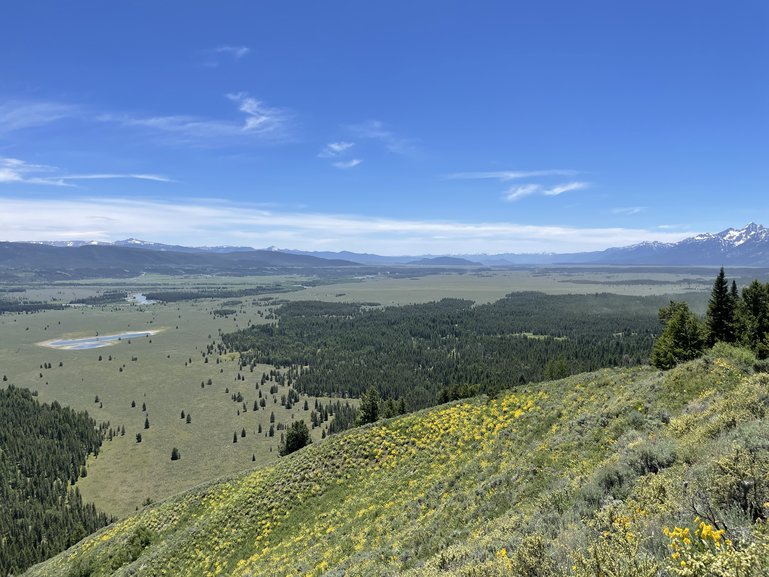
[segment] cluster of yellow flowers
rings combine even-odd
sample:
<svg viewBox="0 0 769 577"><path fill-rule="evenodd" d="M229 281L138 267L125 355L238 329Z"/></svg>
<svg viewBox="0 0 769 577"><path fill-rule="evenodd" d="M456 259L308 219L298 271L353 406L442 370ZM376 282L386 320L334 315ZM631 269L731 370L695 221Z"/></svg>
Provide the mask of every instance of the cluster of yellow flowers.
<svg viewBox="0 0 769 577"><path fill-rule="evenodd" d="M703 553L717 554L724 549L733 550L731 540L724 538L725 530L716 528L697 517L693 520L696 526L693 531L688 527L681 528L677 526L672 529L665 527L662 532L670 539L671 558L679 564L680 568L686 568L692 561Z"/></svg>

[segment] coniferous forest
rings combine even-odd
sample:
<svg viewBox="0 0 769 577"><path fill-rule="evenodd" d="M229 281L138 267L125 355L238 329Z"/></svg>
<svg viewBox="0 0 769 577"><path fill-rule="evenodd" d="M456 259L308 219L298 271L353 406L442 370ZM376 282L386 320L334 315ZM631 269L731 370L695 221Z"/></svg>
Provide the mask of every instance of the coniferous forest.
<svg viewBox="0 0 769 577"><path fill-rule="evenodd" d="M659 318L665 329L652 348L650 363L660 369L669 369L679 363L697 358L703 355L707 347L720 343L739 345L752 351L760 361L759 366L766 366L769 355L769 284L764 284L756 280L739 290L735 281L729 282L722 267L713 284L705 318L701 320L691 311L686 303L674 300L659 310Z"/></svg>
<svg viewBox="0 0 769 577"><path fill-rule="evenodd" d="M10 386L0 390L0 575L17 574L27 567L65 549L112 520L97 511L93 505L83 503L79 491L71 487L84 472L88 454L97 454L103 438L94 420L84 412L79 413L55 403L40 404L29 390Z"/></svg>
<svg viewBox="0 0 769 577"><path fill-rule="evenodd" d="M438 302L380 309L355 304L301 301L284 303L277 312L280 321L275 325L259 325L223 336L225 351L240 351L242 365L262 363L295 368L294 386L304 394L360 397L372 384L384 400L403 400L407 411L478 393L490 393L522 383L562 377L607 366L637 365L647 362L656 335L661 331L656 311L666 300L660 297L631 297L608 294L582 295L546 295L538 292L513 293L493 303L476 306L469 300L445 299Z"/></svg>

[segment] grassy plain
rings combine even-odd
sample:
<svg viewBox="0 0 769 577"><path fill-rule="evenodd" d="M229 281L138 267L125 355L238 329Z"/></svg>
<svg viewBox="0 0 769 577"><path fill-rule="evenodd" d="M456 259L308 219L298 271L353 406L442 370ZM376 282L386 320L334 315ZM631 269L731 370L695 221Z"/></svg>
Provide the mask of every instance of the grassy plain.
<svg viewBox="0 0 769 577"><path fill-rule="evenodd" d="M234 316L214 316L212 312L230 299L205 299L164 304L87 306L25 314L0 314L0 375L8 376L5 382L39 391L39 398L87 411L98 421L109 421L112 427L126 432L105 443L99 457L89 460L88 475L78 483L85 498L110 513L123 517L147 500L159 500L213 478L276 460L280 435L265 437L272 410L278 424L305 417L301 401L290 412L271 400L265 410L252 411L256 385L267 366L245 374L239 381L237 360L212 356L205 364L201 354L220 334L264 321L269 303L257 297L243 297ZM307 277L168 277L149 275L127 280L105 279L29 286L24 294L10 293L5 298L23 297L34 300L65 302L116 290L135 292L158 290L236 289L276 283L298 290L273 295L280 299L374 302L389 305L427 302L446 297L468 298L480 303L491 302L512 291L540 291L553 294L609 292L638 295L671 293L680 295L696 289L705 296L713 271L597 271L574 269L516 270L390 278L375 276L301 288ZM58 350L37 346L41 341L162 328L161 333L91 350ZM242 392L247 410L231 400L231 394ZM169 458L173 447L180 449L182 459L172 462ZM191 424L180 417L182 411L191 414ZM142 434L142 443L136 443L136 433ZM144 429L145 418L149 419L150 429ZM200 388L210 378L213 384ZM319 440L320 429L312 431ZM261 424L263 434L255 433Z"/></svg>
<svg viewBox="0 0 769 577"><path fill-rule="evenodd" d="M493 302L511 292L537 291L549 294L593 294L599 292L608 292L621 295L644 296L665 294L678 295L709 290L717 271L712 270L688 271L657 269L653 273L606 269L600 271L571 267L560 268L501 270L478 272L452 273L393 278L384 276L371 276L352 281L311 287L303 291L284 295L286 299L314 299L328 301L376 302L386 306L422 303L445 298L466 298L481 303Z"/></svg>
<svg viewBox="0 0 769 577"><path fill-rule="evenodd" d="M235 316L214 318L211 311L221 306L221 298L165 304L80 307L22 315L0 315L0 372L11 383L37 390L41 401L56 401L80 410L86 410L99 422L109 421L113 428L127 431L105 442L98 458L90 458L87 477L78 482L84 497L109 513L124 516L148 499L157 500L223 474L227 474L276 459L280 433L268 438L270 412L274 411L276 424L301 418L310 421L301 401L289 412L269 395L267 407L254 412L255 386L267 366L243 374L244 380L238 380L238 362L233 358L211 356L206 364L201 354L217 337L219 331L231 331L252 322L264 322L257 312L265 307L249 306ZM61 337L80 337L148 329L164 329L156 335L122 341L113 346L86 350L59 350L38 346L39 342ZM178 448L183 458L173 462L169 458L173 447ZM230 398L241 391L247 410ZM182 411L191 415L190 424L180 417ZM87 287L77 291L78 296L93 290ZM136 433L142 434L142 443L136 443ZM144 429L145 418L149 419L150 429ZM277 398L288 390L281 386ZM320 429L312 431L319 440ZM233 444L233 433L237 434L238 442ZM315 398L307 399L312 409ZM213 385L200 387L210 379ZM261 423L263 434L256 434ZM240 437L243 427L247 437ZM265 395L268 385L261 387Z"/></svg>

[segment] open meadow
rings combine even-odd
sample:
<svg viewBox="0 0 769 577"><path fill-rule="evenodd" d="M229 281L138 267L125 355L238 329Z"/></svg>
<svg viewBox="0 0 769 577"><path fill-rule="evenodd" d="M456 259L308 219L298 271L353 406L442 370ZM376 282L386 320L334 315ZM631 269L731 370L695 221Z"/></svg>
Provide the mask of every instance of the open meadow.
<svg viewBox="0 0 769 577"><path fill-rule="evenodd" d="M270 381L258 388L263 375L274 367L262 365L241 372L236 354L219 356L211 350L223 334L267 321L276 299L378 303L385 306L428 302L448 297L470 299L480 304L492 302L513 291L538 291L554 294L589 294L607 292L628 295L687 295L697 309L703 309L712 276L712 270L682 271L582 270L576 267L568 269L514 270L425 274L423 269L408 277L408 268L395 278L384 275L319 282L304 277L168 277L149 275L127 280L105 279L20 287L26 290L6 294L4 298L63 304L116 292L145 293L164 291L241 291L255 286L274 285L275 291L252 296L207 298L143 304L137 301L75 306L22 314L0 314L0 375L4 382L38 391L40 400L86 410L98 422L108 422L110 431L97 458L90 457L86 476L77 483L85 499L106 512L122 517L149 501L157 501L211 479L270 462L277 458L282 426L303 418L306 422L317 403L326 404L332 399L302 396L289 410L280 403L289 386ZM114 339L97 348L67 349L50 347L50 341L151 331L155 334ZM314 440L321 440L323 426L312 430ZM268 434L273 413L276 429L273 437ZM170 460L174 447L180 452L180 460ZM259 407L260 393L266 400L266 407Z"/></svg>

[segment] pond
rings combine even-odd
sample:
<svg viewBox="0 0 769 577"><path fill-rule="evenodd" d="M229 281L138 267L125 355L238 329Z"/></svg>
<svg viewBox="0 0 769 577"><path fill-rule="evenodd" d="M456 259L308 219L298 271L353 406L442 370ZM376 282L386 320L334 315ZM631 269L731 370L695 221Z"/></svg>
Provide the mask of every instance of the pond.
<svg viewBox="0 0 769 577"><path fill-rule="evenodd" d="M62 350L82 350L98 348L115 345L122 341L134 338L147 337L158 333L158 330L147 330L149 331L126 332L115 334L69 339L57 339L38 343L38 345Z"/></svg>
<svg viewBox="0 0 769 577"><path fill-rule="evenodd" d="M138 304L144 304L148 305L158 303L154 300L150 300L142 293L129 293L125 300L128 302Z"/></svg>

